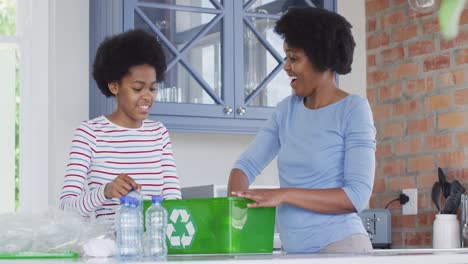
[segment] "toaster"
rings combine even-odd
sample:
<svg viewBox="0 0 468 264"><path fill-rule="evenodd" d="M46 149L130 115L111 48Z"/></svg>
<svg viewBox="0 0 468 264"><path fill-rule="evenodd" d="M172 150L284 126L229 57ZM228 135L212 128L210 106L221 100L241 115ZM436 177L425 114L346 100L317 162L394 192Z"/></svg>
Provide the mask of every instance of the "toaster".
<svg viewBox="0 0 468 264"><path fill-rule="evenodd" d="M390 248L392 242L391 239L391 215L389 210L385 209L367 209L358 214L359 215L368 234L373 247L374 248L379 248L386 249Z"/></svg>

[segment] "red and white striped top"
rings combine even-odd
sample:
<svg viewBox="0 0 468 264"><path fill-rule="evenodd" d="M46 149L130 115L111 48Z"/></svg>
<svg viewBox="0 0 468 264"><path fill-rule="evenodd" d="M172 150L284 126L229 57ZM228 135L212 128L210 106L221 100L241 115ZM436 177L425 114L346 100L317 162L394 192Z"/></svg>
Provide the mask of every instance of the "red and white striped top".
<svg viewBox="0 0 468 264"><path fill-rule="evenodd" d="M62 191L60 197L60 208L65 209L72 208L78 210L82 216L86 218L95 217L101 220L113 222L115 213L119 205L119 199L106 199L104 195L104 186L121 174L127 174L141 185L141 193L144 199L149 199L154 195L162 195L164 199L181 199L180 185L176 170L170 138L167 129L162 123L145 119L142 126L136 129L126 128L113 124L104 115L96 118L82 123L76 130L74 135Z"/></svg>

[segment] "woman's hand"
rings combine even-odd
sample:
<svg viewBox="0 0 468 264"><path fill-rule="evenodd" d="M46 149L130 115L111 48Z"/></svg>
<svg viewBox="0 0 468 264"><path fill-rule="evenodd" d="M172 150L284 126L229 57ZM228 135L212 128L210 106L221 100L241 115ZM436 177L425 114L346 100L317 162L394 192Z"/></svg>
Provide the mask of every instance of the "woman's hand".
<svg viewBox="0 0 468 264"><path fill-rule="evenodd" d="M131 177L126 174L120 174L111 182L106 184L104 190L104 196L108 199L114 198L118 198L118 199L122 196L127 195L132 188L137 191L141 188L140 187Z"/></svg>
<svg viewBox="0 0 468 264"><path fill-rule="evenodd" d="M275 207L280 205L284 203L285 201L286 189L251 189L247 190L231 192L232 195L253 200L254 202L246 205L251 208L262 207Z"/></svg>

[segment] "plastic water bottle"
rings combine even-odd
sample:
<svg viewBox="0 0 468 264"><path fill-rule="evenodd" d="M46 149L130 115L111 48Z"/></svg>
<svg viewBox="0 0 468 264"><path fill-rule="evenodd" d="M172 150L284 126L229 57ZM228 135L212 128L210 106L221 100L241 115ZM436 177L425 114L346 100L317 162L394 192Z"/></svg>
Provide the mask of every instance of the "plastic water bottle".
<svg viewBox="0 0 468 264"><path fill-rule="evenodd" d="M143 215L143 202L142 204L143 199L141 194L136 191L132 188L126 196L132 197L136 199L138 202L138 207L140 210L140 223L139 225L141 229L141 233L143 234L143 220L144 222Z"/></svg>
<svg viewBox="0 0 468 264"><path fill-rule="evenodd" d="M164 207L161 206L162 200L162 196L152 196L152 205L147 209L146 214L146 224L147 246L146 244L147 256L155 258L165 258L167 255L167 246L165 237L167 225L167 212Z"/></svg>
<svg viewBox="0 0 468 264"><path fill-rule="evenodd" d="M116 231L117 239L118 253L121 258L139 258L142 254L142 244L141 240L142 234L142 213L140 207L140 201L134 197L130 196L122 196L120 199L121 206L117 212L116 223Z"/></svg>

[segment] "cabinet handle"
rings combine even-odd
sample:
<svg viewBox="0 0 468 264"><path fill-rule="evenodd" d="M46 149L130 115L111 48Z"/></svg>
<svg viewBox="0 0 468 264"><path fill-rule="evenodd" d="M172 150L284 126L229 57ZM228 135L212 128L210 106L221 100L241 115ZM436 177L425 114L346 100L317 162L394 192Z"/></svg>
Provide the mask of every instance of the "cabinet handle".
<svg viewBox="0 0 468 264"><path fill-rule="evenodd" d="M233 109L230 107L228 106L224 108L224 113L228 115L232 113Z"/></svg>
<svg viewBox="0 0 468 264"><path fill-rule="evenodd" d="M240 115L244 115L246 113L246 109L243 107L241 107L237 109L237 113Z"/></svg>

